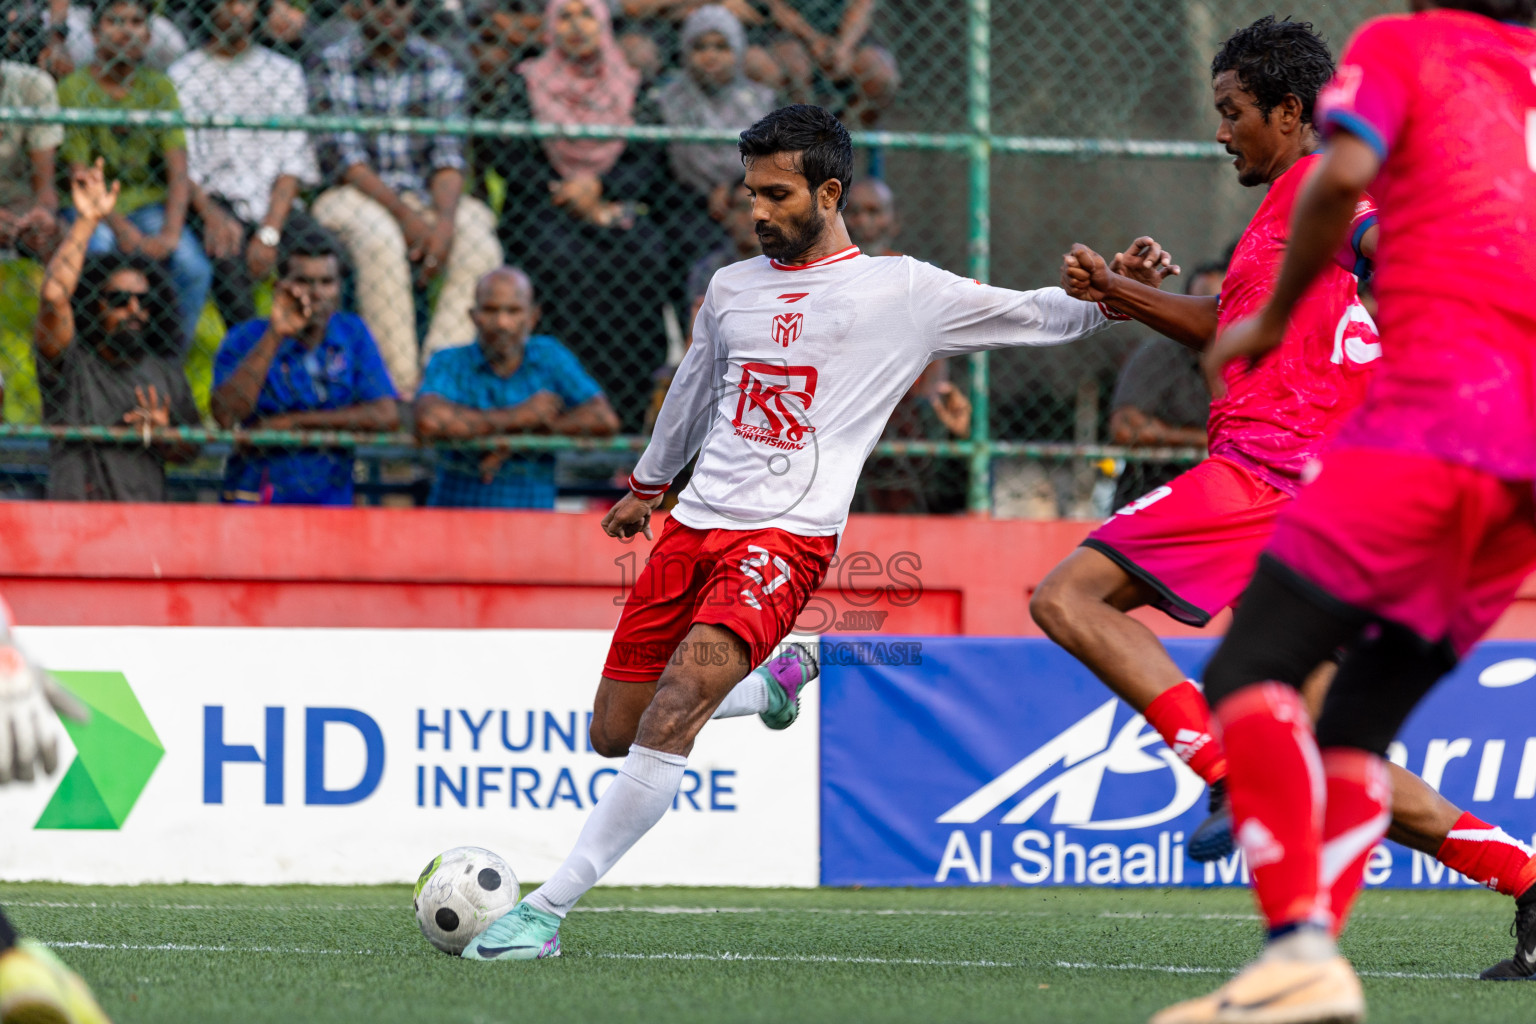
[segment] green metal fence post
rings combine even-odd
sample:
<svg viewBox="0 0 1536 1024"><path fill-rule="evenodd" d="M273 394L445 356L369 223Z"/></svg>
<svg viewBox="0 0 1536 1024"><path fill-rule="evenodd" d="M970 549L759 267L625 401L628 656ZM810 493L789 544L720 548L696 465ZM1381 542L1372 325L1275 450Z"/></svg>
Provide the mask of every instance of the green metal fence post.
<svg viewBox="0 0 1536 1024"><path fill-rule="evenodd" d="M968 95L970 140L968 145L969 165L969 271L977 281L988 281L990 273L990 160L991 156L990 91L990 0L969 0ZM988 353L981 352L971 355L973 413L969 470L968 508L974 514L986 513L990 506L989 381Z"/></svg>

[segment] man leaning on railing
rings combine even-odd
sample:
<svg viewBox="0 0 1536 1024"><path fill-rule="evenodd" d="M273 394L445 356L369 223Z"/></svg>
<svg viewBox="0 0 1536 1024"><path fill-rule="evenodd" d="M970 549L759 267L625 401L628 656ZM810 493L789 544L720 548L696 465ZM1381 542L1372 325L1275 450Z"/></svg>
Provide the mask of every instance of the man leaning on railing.
<svg viewBox="0 0 1536 1024"><path fill-rule="evenodd" d="M540 316L531 280L520 270L504 266L479 279L470 316L477 329L476 343L438 352L429 363L416 404L416 431L423 441L468 439L505 434L543 433L608 437L618 432L619 420L601 390L572 353L551 336L531 334ZM440 506L553 508L556 495L553 456L517 456L506 450L445 452L441 453L429 504Z"/></svg>
<svg viewBox="0 0 1536 1024"><path fill-rule="evenodd" d="M118 182L106 187L100 159L95 165L74 170L71 190L76 218L49 264L41 289L34 341L45 423L52 425L131 426L142 430L142 443L93 443L56 441L50 453L47 497L56 500L162 501L165 495L165 462L191 458L195 447L158 438L151 432L157 427L197 425L199 418L185 373L164 351L174 347L176 332L161 267L141 256L115 252L85 257L92 232L113 212L119 191Z"/></svg>

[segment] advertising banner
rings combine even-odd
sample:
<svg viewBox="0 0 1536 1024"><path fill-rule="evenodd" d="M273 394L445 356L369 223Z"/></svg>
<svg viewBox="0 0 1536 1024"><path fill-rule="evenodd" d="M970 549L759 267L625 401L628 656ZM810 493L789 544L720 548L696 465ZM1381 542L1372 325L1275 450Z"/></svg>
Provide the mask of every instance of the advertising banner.
<svg viewBox="0 0 1536 1024"><path fill-rule="evenodd" d="M480 845L502 854L522 879L542 879L560 862L621 762L598 756L588 745L587 726L610 634L605 631L254 629L32 627L17 630L21 642L93 709L87 725L70 725L59 772L49 779L0 790L0 878L95 883L376 883L411 881L435 854L457 845ZM817 686L807 690L800 721L784 732L768 731L755 716L709 723L694 749L674 809L608 876L613 884L805 886L817 883Z"/></svg>
<svg viewBox="0 0 1536 1024"><path fill-rule="evenodd" d="M1197 865L1185 855L1185 839L1207 813L1205 787L1146 724L1071 656L1044 639L963 637L862 639L823 637L825 672L821 750L822 882L831 886L1044 885L1150 886L1243 884L1248 876L1240 855L1212 865ZM1490 641L1480 646L1419 708L1389 752L1393 761L1418 773L1453 802L1528 842L1536 829L1536 642ZM1470 884L1429 857L1384 842L1374 853L1366 874L1369 884L1395 888ZM1212 639L1166 640L1175 661L1194 679L1216 643Z"/></svg>

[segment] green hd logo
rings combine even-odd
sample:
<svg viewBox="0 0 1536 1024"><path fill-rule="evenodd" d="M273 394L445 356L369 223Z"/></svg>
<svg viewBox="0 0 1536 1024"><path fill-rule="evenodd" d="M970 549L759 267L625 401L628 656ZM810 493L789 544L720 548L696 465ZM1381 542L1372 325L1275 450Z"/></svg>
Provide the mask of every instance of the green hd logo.
<svg viewBox="0 0 1536 1024"><path fill-rule="evenodd" d="M38 829L120 829L165 752L125 676L119 672L60 672L53 675L91 709L91 717L83 723L64 720L64 725L78 752L34 827Z"/></svg>

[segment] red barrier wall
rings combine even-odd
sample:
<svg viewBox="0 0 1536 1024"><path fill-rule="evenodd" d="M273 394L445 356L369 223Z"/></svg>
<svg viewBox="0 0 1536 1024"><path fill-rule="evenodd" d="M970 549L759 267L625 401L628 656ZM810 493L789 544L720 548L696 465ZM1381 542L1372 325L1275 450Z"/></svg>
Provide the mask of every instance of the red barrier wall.
<svg viewBox="0 0 1536 1024"><path fill-rule="evenodd" d="M617 619L624 587L643 563L650 543L621 544L601 534L598 514L369 508L340 509L0 502L0 590L25 624L449 628L611 628ZM1091 530L1093 523L870 516L854 516L825 585L800 625L861 632L1038 635L1026 609L1038 581ZM1536 638L1536 586L1529 580L1492 635ZM1156 613L1140 614L1161 635L1185 635L1194 632Z"/></svg>

